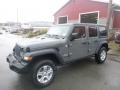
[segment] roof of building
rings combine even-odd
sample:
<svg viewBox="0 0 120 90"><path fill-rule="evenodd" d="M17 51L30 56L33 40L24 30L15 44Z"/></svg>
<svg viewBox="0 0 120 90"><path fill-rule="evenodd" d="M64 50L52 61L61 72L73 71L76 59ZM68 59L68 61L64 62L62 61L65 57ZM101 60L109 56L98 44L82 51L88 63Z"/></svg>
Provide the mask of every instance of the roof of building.
<svg viewBox="0 0 120 90"><path fill-rule="evenodd" d="M72 1L70 0L66 3L66 4L61 7L58 11L56 11L54 15L56 14L66 6Z"/></svg>
<svg viewBox="0 0 120 90"><path fill-rule="evenodd" d="M56 12L54 15L55 15L61 10L65 7L74 0L70 0L64 5L62 6L64 7L62 7L57 11ZM116 11L120 10L120 6L115 4L113 4L114 10L118 10ZM90 1L95 2L96 2L108 4L108 2L99 1L93 0Z"/></svg>

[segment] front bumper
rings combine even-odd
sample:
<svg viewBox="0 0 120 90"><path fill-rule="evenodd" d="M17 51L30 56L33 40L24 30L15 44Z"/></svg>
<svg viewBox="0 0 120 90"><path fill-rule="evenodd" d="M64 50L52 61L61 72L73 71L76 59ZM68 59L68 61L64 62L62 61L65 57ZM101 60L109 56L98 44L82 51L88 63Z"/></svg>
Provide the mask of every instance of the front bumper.
<svg viewBox="0 0 120 90"><path fill-rule="evenodd" d="M14 55L10 54L7 58L7 61L9 64L10 69L18 73L27 73L29 71L28 64L30 63L20 61L15 58Z"/></svg>

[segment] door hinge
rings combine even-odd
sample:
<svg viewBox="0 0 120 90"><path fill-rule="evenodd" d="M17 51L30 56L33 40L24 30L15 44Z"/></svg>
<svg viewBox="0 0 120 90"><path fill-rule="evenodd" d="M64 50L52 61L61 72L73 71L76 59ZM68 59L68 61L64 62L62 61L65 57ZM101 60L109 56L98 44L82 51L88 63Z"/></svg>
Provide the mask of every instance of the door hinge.
<svg viewBox="0 0 120 90"><path fill-rule="evenodd" d="M88 52L92 51L90 50L92 49L88 49Z"/></svg>
<svg viewBox="0 0 120 90"><path fill-rule="evenodd" d="M71 54L73 53L69 53L69 56L73 55Z"/></svg>

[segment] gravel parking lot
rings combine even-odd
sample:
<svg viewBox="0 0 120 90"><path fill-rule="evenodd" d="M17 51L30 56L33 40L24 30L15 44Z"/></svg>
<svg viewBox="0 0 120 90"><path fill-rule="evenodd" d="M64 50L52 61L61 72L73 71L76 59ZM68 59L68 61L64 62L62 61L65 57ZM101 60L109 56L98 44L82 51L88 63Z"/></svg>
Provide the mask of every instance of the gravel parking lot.
<svg viewBox="0 0 120 90"><path fill-rule="evenodd" d="M57 76L55 80L49 87L42 89L43 90L119 90L120 88L120 64L119 60L120 58L119 56L115 56L109 55L108 56L106 63L100 65L96 64L93 58L89 58L78 61L77 62L66 65L60 68L57 74ZM31 82L29 77L20 75L10 70L7 62L6 61L6 56L11 52L14 45L16 41L20 40L22 38L13 35L7 34L2 34L4 35L0 35L0 90L41 90L41 89L36 88Z"/></svg>

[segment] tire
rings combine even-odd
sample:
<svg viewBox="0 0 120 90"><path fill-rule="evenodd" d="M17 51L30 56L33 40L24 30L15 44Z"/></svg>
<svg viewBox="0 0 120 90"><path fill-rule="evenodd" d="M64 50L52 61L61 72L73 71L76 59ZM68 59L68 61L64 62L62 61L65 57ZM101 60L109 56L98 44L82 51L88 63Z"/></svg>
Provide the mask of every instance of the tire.
<svg viewBox="0 0 120 90"><path fill-rule="evenodd" d="M56 74L56 69L57 71L55 63L53 61L49 60L43 60L37 63L33 66L32 75L32 80L34 85L40 88L42 88L46 87L51 84L54 79L54 78Z"/></svg>
<svg viewBox="0 0 120 90"><path fill-rule="evenodd" d="M107 57L107 49L104 47L102 47L95 56L95 59L98 64L101 64L105 62Z"/></svg>

